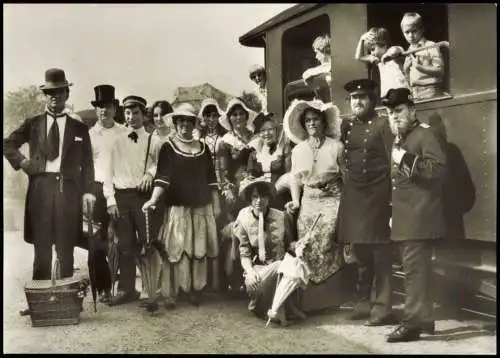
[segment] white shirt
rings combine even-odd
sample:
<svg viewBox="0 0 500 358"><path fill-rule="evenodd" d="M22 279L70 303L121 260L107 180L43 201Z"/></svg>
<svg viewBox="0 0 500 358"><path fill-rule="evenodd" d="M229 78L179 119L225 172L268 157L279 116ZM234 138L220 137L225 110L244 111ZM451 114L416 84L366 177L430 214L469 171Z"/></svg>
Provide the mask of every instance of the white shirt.
<svg viewBox="0 0 500 358"><path fill-rule="evenodd" d="M89 132L92 148L95 173L95 181L103 183L105 179L105 175L106 170L109 166L110 154L116 139L121 135L125 135L126 130L123 125L116 123L110 128L104 128L99 121L89 130Z"/></svg>
<svg viewBox="0 0 500 358"><path fill-rule="evenodd" d="M133 130L132 128L128 128L116 139L111 151L108 169L106 170L103 188L104 195L107 201L107 207L116 205L115 194L114 188L121 189L132 189L137 188L144 176L144 168L146 157L146 152L149 134L145 130L143 126L139 129ZM152 158L150 149L148 159L148 166L145 171L150 172L155 164ZM128 136L131 132L136 132L138 136L137 144Z"/></svg>
<svg viewBox="0 0 500 358"><path fill-rule="evenodd" d="M385 97L389 89L394 88L410 88L406 78L403 73L401 68L396 61L392 60L385 63L379 62L377 65L379 70L380 76L380 85L381 91L380 96Z"/></svg>
<svg viewBox="0 0 500 358"><path fill-rule="evenodd" d="M66 123L68 114L66 110L62 112L66 115L57 118L57 122L59 130L59 156L52 161L46 160L45 172L60 172L60 168L61 162L62 152L64 137ZM54 121L54 117L46 112L45 111L47 120L46 133L47 138L49 133L49 132L52 125Z"/></svg>

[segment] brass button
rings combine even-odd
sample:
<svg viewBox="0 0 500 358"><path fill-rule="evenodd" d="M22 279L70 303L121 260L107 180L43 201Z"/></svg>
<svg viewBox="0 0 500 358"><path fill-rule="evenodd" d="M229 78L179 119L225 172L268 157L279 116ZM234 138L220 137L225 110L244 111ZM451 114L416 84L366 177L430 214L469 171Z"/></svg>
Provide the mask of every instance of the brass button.
<svg viewBox="0 0 500 358"><path fill-rule="evenodd" d="M372 123L371 119L370 121L369 119L368 124L371 125Z"/></svg>
<svg viewBox="0 0 500 358"><path fill-rule="evenodd" d="M367 142L367 141L366 137L363 141L363 142Z"/></svg>
<svg viewBox="0 0 500 358"><path fill-rule="evenodd" d="M345 140L345 144L348 144L350 142L347 140Z"/></svg>
<svg viewBox="0 0 500 358"><path fill-rule="evenodd" d="M394 189L392 190L396 190L397 189L396 186L391 187Z"/></svg>
<svg viewBox="0 0 500 358"><path fill-rule="evenodd" d="M368 171L365 169L363 169L363 173L366 173Z"/></svg>
<svg viewBox="0 0 500 358"><path fill-rule="evenodd" d="M371 131L368 129L366 129L365 132L368 133Z"/></svg>

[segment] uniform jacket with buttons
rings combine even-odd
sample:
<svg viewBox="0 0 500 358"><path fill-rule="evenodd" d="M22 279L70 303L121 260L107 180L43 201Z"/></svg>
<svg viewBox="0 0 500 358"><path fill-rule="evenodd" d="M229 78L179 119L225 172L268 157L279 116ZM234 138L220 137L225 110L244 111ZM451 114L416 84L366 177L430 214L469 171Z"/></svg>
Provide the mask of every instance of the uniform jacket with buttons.
<svg viewBox="0 0 500 358"><path fill-rule="evenodd" d="M356 119L343 121L341 127L341 139L344 144L344 151L340 161L340 166L343 176L344 184L339 211L339 221L338 225L339 237L341 241L356 244L377 244L390 242L390 230L389 226L390 212L390 197L391 193L390 180L390 153L394 136L390 130L387 120L382 117L374 116L369 120L363 121Z"/></svg>
<svg viewBox="0 0 500 358"><path fill-rule="evenodd" d="M342 121L341 130L341 140L344 144L344 152L341 161L341 166L346 184L358 187L364 187L373 185L389 177L390 157L390 152L394 136L393 135L386 119L382 117L376 116L372 119L367 121L361 121L357 119L350 119Z"/></svg>
<svg viewBox="0 0 500 358"><path fill-rule="evenodd" d="M396 241L422 239L432 239L445 236L446 229L443 208L443 192L447 166L446 149L446 143L443 137L427 124L416 121L412 128L402 139L400 143L401 148L406 151L399 164L393 163L391 172L392 182L392 223L391 238Z"/></svg>

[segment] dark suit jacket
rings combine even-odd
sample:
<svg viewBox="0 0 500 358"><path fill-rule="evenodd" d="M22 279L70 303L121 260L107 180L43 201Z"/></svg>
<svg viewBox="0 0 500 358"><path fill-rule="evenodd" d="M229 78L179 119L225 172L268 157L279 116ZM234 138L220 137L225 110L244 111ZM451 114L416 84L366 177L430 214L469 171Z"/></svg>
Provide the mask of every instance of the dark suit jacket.
<svg viewBox="0 0 500 358"><path fill-rule="evenodd" d="M94 170L91 144L88 131L88 127L83 123L73 118L68 115L64 133L62 137L63 143L61 157L61 166L60 171L65 180L69 180L75 183L80 192L80 198L83 193L92 193L94 178ZM3 154L15 170L19 170L21 162L25 159L24 155L20 153L19 148L25 143L29 143L29 173L30 183L33 176L39 173L44 173L46 162L44 151L46 139L46 114L41 114L34 117L26 119L24 123L10 134L4 141L3 146ZM29 195L26 203L25 226L25 241L31 242L29 226L27 228L28 219Z"/></svg>
<svg viewBox="0 0 500 358"><path fill-rule="evenodd" d="M410 133L402 140L401 147L406 151L399 165L393 163L391 176L393 181L392 198L392 227L391 238L396 241L422 239L431 239L443 237L446 233L446 227L443 206L443 192L447 168L446 143L443 137L427 124L420 124L412 129Z"/></svg>

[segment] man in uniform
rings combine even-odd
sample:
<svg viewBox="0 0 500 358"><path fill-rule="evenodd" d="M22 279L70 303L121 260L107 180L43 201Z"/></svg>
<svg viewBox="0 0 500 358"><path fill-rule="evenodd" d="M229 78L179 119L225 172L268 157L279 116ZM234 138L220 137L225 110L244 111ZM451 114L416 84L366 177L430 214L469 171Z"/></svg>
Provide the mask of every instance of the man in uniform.
<svg viewBox="0 0 500 358"><path fill-rule="evenodd" d="M350 318L354 320L369 318L365 325L374 326L393 324L397 322L392 314L391 293L391 274L392 268L389 221L390 217L390 151L393 139L387 120L377 116L375 111L376 99L376 83L368 79L359 79L347 83L344 87L349 94L350 104L354 118L342 121L341 139L344 144L344 151L341 163L345 183L339 210L339 240L352 244L352 250L358 264L358 291L360 298ZM372 286L375 279L375 299L371 300Z"/></svg>
<svg viewBox="0 0 500 358"><path fill-rule="evenodd" d="M94 170L91 145L87 125L71 116L65 105L69 97L69 87L73 84L68 82L62 69L53 68L45 71L45 84L40 87L45 95L47 102L45 112L25 120L23 124L4 139L3 154L15 170L22 169L29 177L29 183L26 204L24 237L25 241L34 245L33 280L47 280L51 279L52 261L52 246L54 243L60 264L61 279L73 276L74 248L77 244L82 245L83 234L82 229L82 211L86 214L91 213L95 200L92 190L94 179ZM29 160L18 150L25 142L29 144Z"/></svg>
<svg viewBox="0 0 500 358"><path fill-rule="evenodd" d="M111 150L117 138L124 133L125 128L114 120L116 112L117 102L115 98L115 87L105 84L94 87L95 99L91 103L95 109L98 121L89 131L91 141L95 171L94 193L96 197L96 201L93 219L101 224L100 237L102 245L96 245L94 252L94 262L89 262L89 267L95 266L96 276L96 286L97 290L101 296L99 301L108 303L111 298L111 276L106 259L106 250L107 236L109 221L109 217L107 213L106 200L103 194L103 185L106 171L109 166L109 161ZM89 253L89 260L91 260L91 256Z"/></svg>
<svg viewBox="0 0 500 358"><path fill-rule="evenodd" d="M140 293L135 289L136 267L135 261L138 250L137 242L146 242L146 226L145 217L141 209L143 205L150 197L150 192L153 178L150 172L155 164L152 158L150 144L151 137L144 128L146 109L146 100L138 96L128 96L123 101L124 114L128 128L119 135L111 149L108 168L106 172L103 187L104 195L107 201L107 210L111 219L116 221L116 233L119 238L119 260L120 274L118 286L118 294L111 299L110 305L119 305L139 299Z"/></svg>
<svg viewBox="0 0 500 358"><path fill-rule="evenodd" d="M399 243L401 250L405 275L406 291L405 306L402 324L387 337L387 342L398 342L418 340L422 332L433 334L435 329L432 316L431 279L431 260L434 240L445 236L445 222L443 208L443 193L447 162L446 157L446 143L443 137L427 124L419 122L416 117L413 101L409 90L405 88L390 89L382 102L387 108L391 128L396 137L392 152L392 203L393 209L391 239Z"/></svg>

